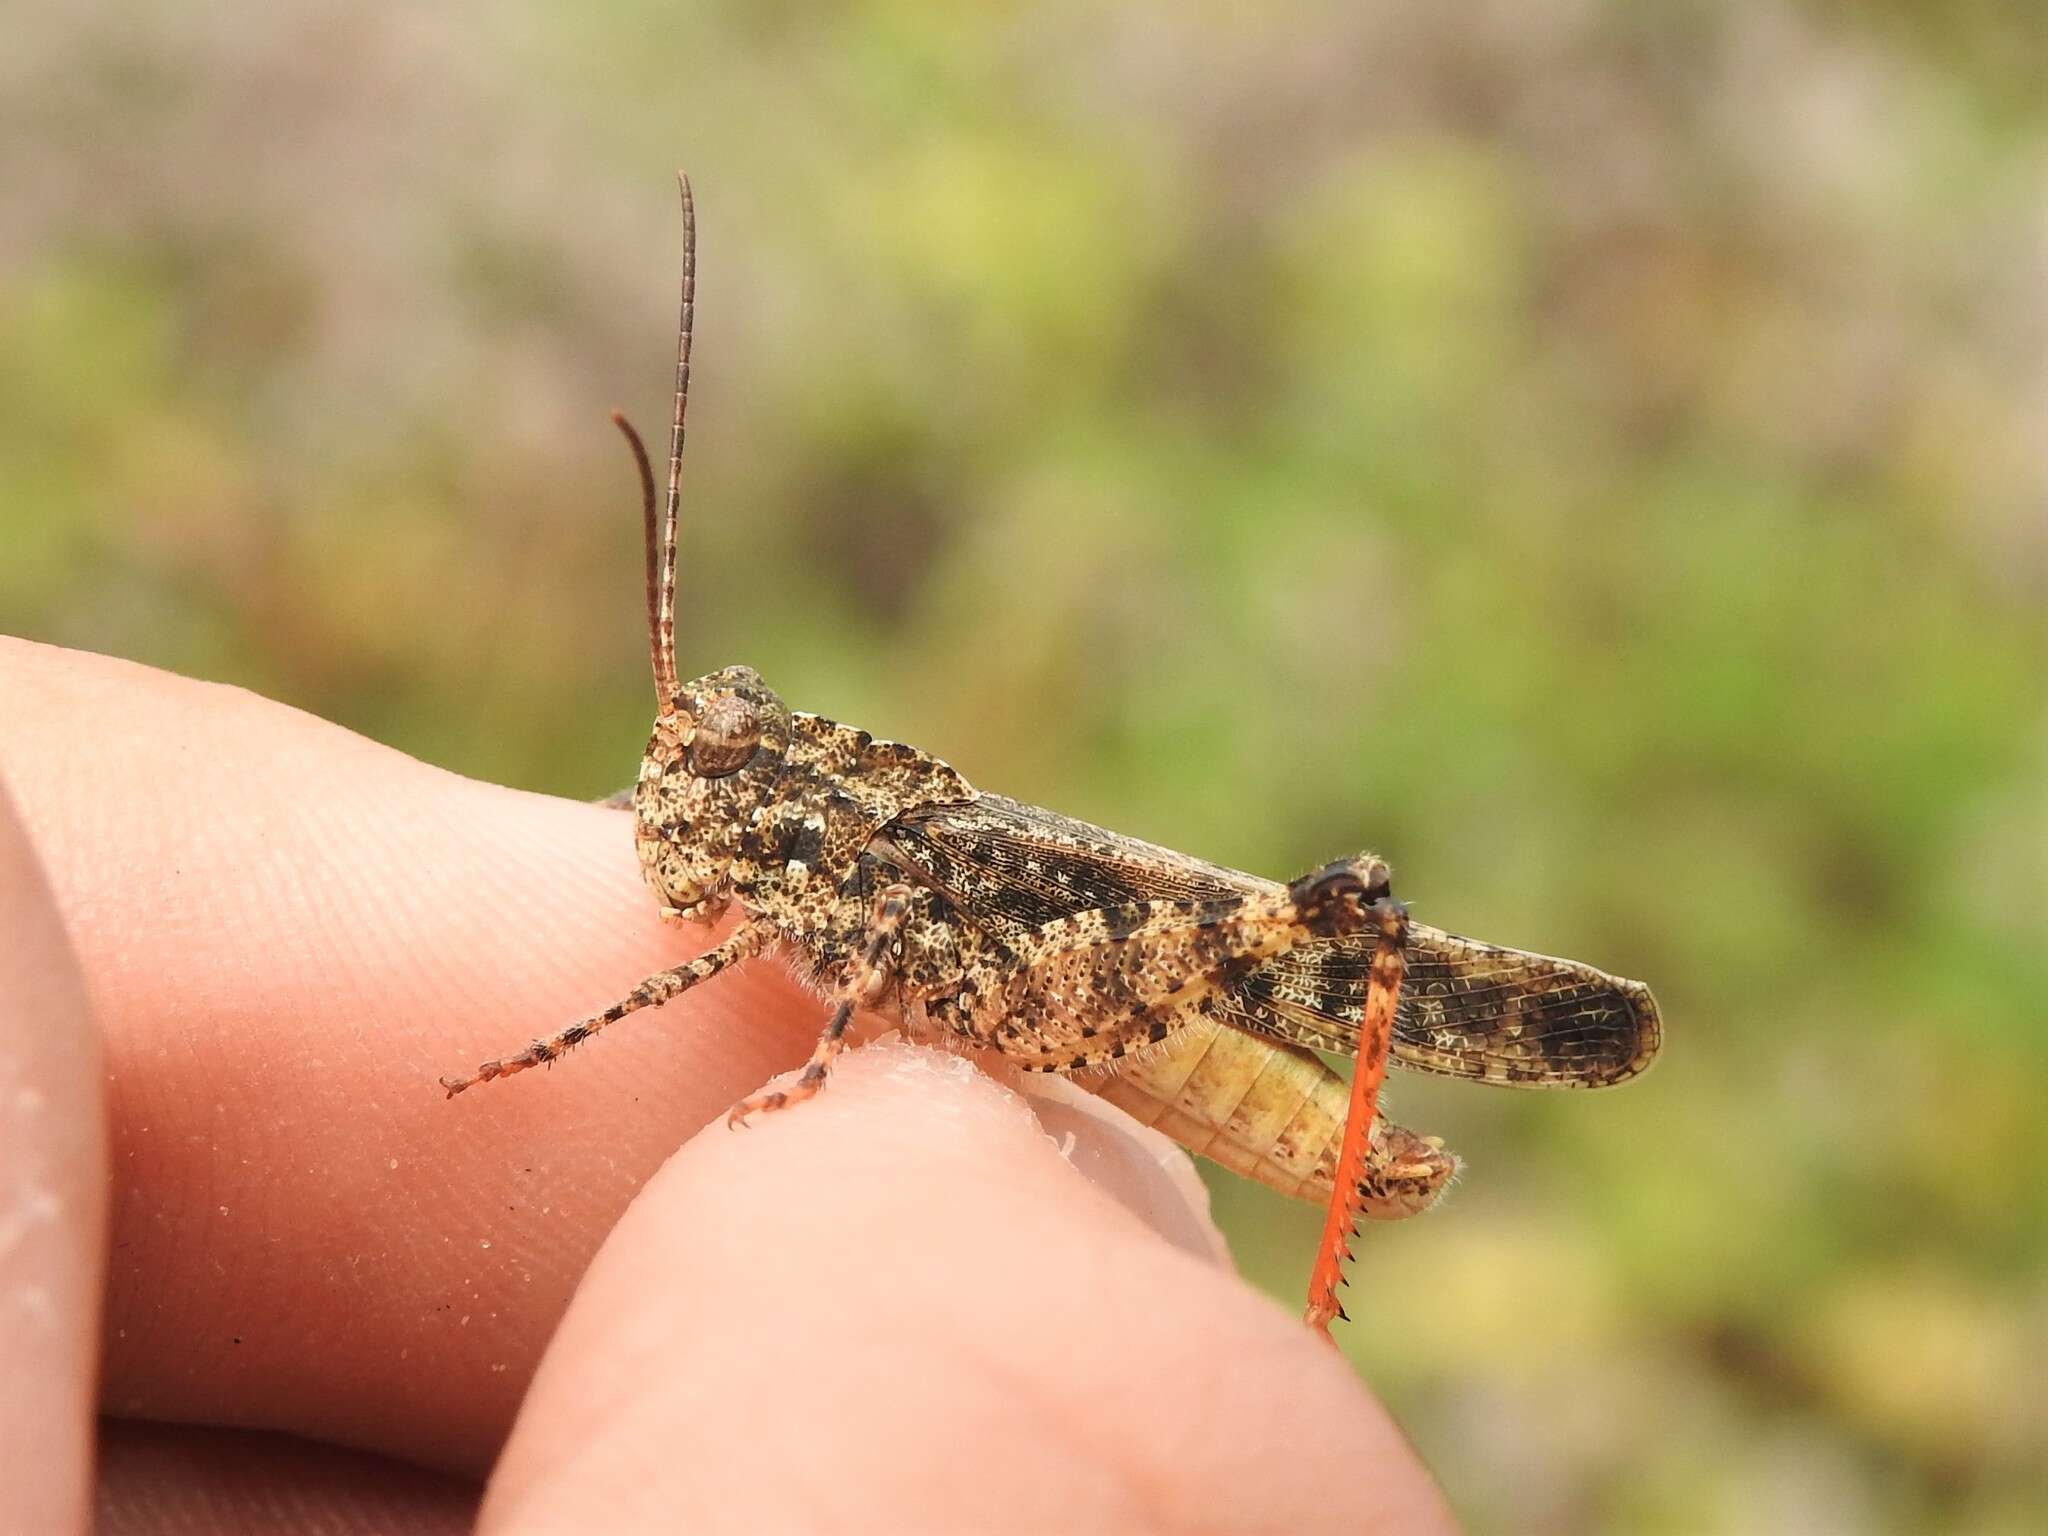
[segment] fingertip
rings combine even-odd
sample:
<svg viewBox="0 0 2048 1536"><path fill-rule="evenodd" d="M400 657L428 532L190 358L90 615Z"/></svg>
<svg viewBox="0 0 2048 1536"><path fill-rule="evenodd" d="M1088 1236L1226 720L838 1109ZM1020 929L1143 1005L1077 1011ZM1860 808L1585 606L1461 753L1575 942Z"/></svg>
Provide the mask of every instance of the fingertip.
<svg viewBox="0 0 2048 1536"><path fill-rule="evenodd" d="M892 1030L844 1056L816 1098L744 1119L734 1129L761 1129L774 1139L759 1150L706 1132L675 1161L674 1177L703 1181L706 1199L744 1206L815 1175L821 1165L900 1185L907 1178L923 1184L972 1183L962 1194L997 1201L1020 1187L1069 1189L1078 1173L1090 1200L1105 1199L1104 1218L1112 1208L1194 1257L1229 1268L1229 1253L1210 1215L1207 1193L1184 1150L1071 1082L1054 1077L1014 1073L1001 1080L957 1051L914 1043Z"/></svg>
<svg viewBox="0 0 2048 1536"><path fill-rule="evenodd" d="M1223 1269L1178 1250L1081 1177L1022 1100L945 1054L888 1041L848 1055L819 1099L761 1119L745 1137L710 1128L684 1147L648 1185L595 1260L544 1360L492 1483L483 1528L629 1528L675 1508L707 1513L705 1527L1139 1530L1224 1521L1280 1529L1397 1528L1352 1520L1408 1489L1433 1498L1426 1475L1334 1354ZM1274 1484L1273 1465L1296 1467L1295 1482Z"/></svg>

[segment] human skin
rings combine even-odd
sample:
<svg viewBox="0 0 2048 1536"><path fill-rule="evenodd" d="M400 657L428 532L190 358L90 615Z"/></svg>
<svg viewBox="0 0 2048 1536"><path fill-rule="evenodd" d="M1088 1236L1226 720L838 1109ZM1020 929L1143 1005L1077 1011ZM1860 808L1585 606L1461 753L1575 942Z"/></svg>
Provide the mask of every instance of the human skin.
<svg viewBox="0 0 2048 1536"><path fill-rule="evenodd" d="M1329 1348L1186 1239L1189 1211L1141 1214L1077 1170L1151 1155L1108 1124L1071 1160L1018 1095L946 1053L887 1039L848 1054L820 1099L729 1133L724 1109L803 1058L826 1010L771 960L756 961L592 1041L559 1066L444 1101L434 1077L521 1046L706 946L715 933L658 919L621 813L465 780L253 695L86 654L0 638L0 1173L0 1359L0 1433L37 1448L0 1479L0 1530L87 1529L95 1351L99 1357L99 1518L105 1531L590 1529L1450 1531L1443 1500L1392 1422Z"/></svg>

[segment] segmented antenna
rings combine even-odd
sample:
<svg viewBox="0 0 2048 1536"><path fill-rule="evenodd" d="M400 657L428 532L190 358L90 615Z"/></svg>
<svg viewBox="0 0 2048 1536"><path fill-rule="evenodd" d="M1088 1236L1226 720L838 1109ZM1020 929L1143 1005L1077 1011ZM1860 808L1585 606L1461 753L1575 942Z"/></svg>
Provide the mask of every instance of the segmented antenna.
<svg viewBox="0 0 2048 1536"><path fill-rule="evenodd" d="M648 503L649 542L648 553L652 629L651 638L652 661L659 712L672 708L679 690L674 643L674 625L680 474L690 373L690 356L694 316L695 224L692 190L686 174L678 173L683 227L683 243L674 403L666 499L658 540L652 534L651 499Z"/></svg>

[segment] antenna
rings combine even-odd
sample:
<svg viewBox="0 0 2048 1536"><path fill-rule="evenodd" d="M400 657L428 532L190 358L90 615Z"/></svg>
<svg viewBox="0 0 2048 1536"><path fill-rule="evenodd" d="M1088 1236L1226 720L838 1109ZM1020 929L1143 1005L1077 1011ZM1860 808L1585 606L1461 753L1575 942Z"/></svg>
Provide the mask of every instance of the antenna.
<svg viewBox="0 0 2048 1536"><path fill-rule="evenodd" d="M635 461L641 487L645 560L645 590L649 636L657 689L657 716L670 708L670 699L663 689L662 678L663 651L659 641L657 540L658 534L655 483L649 458L642 439L624 414L614 408L609 417L625 438ZM674 676L672 660L668 674L672 685Z"/></svg>
<svg viewBox="0 0 2048 1536"><path fill-rule="evenodd" d="M615 411L613 417L633 451L642 481L651 659L657 697L657 715L670 711L679 692L674 643L674 624L681 457L684 443L694 314L695 222L692 190L686 173L678 173L683 226L683 242L674 402L665 508L657 531L651 464L636 431Z"/></svg>

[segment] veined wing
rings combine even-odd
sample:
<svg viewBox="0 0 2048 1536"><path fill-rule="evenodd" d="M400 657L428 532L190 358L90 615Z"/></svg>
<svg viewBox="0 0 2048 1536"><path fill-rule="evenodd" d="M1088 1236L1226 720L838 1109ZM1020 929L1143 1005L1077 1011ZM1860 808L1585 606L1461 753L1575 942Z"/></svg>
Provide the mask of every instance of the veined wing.
<svg viewBox="0 0 2048 1536"><path fill-rule="evenodd" d="M1178 899L1204 900L1273 893L1276 884L1001 796L983 793L971 802L916 810L891 823L875 843L884 844L951 898L956 907L997 936L1030 930L1075 913L1132 902Z"/></svg>
<svg viewBox="0 0 2048 1536"><path fill-rule="evenodd" d="M1515 1086L1590 1087L1622 1082L1647 1067L1662 1041L1657 1007L1646 986L1571 961L1494 946L1417 924L1410 931L1407 977L1396 1018L1392 1048L1397 1063L1412 1069ZM883 839L970 918L998 937L1093 908L1137 901L1271 894L1276 884L994 794L972 802L920 811L891 824ZM1338 1055L1355 1051L1374 940L1364 935L1306 943L1262 965L1211 1010L1224 1022L1253 1033Z"/></svg>
<svg viewBox="0 0 2048 1536"><path fill-rule="evenodd" d="M1410 924L1406 975L1394 1023L1393 1055L1400 1064L1415 1069L1517 1087L1601 1087L1625 1081L1646 1069L1661 1045L1661 1021L1649 988L1573 961L1495 946L1418 924ZM1303 946L1264 964L1230 997L1230 1006L1243 1005L1246 1018L1227 1021L1320 1050L1347 1053L1355 1048L1373 947L1370 937L1354 936Z"/></svg>

